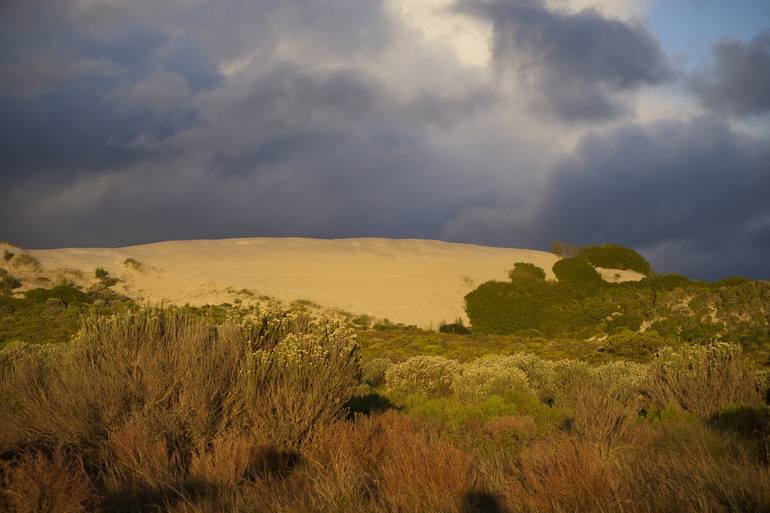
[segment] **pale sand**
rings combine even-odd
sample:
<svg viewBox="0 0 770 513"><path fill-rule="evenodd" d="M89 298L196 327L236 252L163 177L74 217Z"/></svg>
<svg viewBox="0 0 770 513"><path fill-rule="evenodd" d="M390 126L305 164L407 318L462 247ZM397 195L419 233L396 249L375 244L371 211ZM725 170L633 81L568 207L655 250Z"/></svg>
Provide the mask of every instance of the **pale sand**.
<svg viewBox="0 0 770 513"><path fill-rule="evenodd" d="M645 278L645 275L631 270L624 270L596 267L597 272L599 273L603 280L611 283L615 283L631 281L639 281Z"/></svg>
<svg viewBox="0 0 770 513"><path fill-rule="evenodd" d="M119 248L78 248L28 251L48 269L72 269L82 271L84 282L94 282L94 269L101 266L122 281L113 288L118 292L141 301L153 303L205 305L232 302L237 296L248 303L252 298L236 292L245 289L257 296L271 296L284 301L303 299L312 301L322 306L407 324L436 328L442 322L452 322L457 318L467 319L464 309L464 296L482 283L491 280L507 280L507 274L515 262L529 262L545 269L549 279L553 279L552 267L559 257L543 251L489 247L427 240L366 238L328 240L297 238L245 238L241 239L174 241ZM143 271L130 270L123 263L126 258L136 259L145 267Z"/></svg>

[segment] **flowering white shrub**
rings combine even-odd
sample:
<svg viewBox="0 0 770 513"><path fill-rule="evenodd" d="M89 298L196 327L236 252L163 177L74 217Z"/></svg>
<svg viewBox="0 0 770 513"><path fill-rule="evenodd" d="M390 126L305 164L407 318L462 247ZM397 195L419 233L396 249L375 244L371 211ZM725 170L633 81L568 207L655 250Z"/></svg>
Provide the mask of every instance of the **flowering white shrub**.
<svg viewBox="0 0 770 513"><path fill-rule="evenodd" d="M650 364L649 387L652 398L661 405L674 404L685 410L707 417L730 405L752 404L759 403L761 398L757 385L755 372L742 357L742 352L739 346L726 343L717 343L703 346L686 346L677 350L667 347L658 352L654 361Z"/></svg>
<svg viewBox="0 0 770 513"><path fill-rule="evenodd" d="M541 400L548 401L554 398L556 389L555 388L556 378L555 365L553 361L543 359L531 353L517 353L510 356L512 364L519 368L526 374L530 387L536 391Z"/></svg>
<svg viewBox="0 0 770 513"><path fill-rule="evenodd" d="M487 355L460 366L452 384L453 393L460 399L470 401L481 400L491 395L500 395L510 391L516 391L526 393L532 393L525 373L514 364L514 358L510 356L496 355Z"/></svg>
<svg viewBox="0 0 770 513"><path fill-rule="evenodd" d="M399 395L414 394L423 394L429 396L438 396L447 395L451 392L453 379L459 368L459 363L448 358L436 356L415 356L401 363L392 366L385 372L386 392Z"/></svg>
<svg viewBox="0 0 770 513"><path fill-rule="evenodd" d="M591 369L591 374L596 382L601 386L608 389L625 389L638 391L644 388L647 378L647 366L639 363L619 360L600 365Z"/></svg>

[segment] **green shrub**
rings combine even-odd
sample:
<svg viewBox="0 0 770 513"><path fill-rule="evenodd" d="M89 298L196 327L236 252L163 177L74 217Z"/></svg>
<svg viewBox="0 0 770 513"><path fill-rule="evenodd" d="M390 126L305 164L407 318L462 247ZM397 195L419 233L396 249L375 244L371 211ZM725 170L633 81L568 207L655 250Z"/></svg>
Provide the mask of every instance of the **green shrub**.
<svg viewBox="0 0 770 513"><path fill-rule="evenodd" d="M392 366L386 370L386 392L390 394L399 395L420 394L428 396L445 396L451 393L453 380L460 367L458 362L440 356L415 356L401 363Z"/></svg>
<svg viewBox="0 0 770 513"><path fill-rule="evenodd" d="M118 279L109 275L108 271L101 267L97 267L94 272L95 276L100 282L101 285L105 287L111 287L118 283Z"/></svg>
<svg viewBox="0 0 770 513"><path fill-rule="evenodd" d="M630 270L638 272L647 276L652 275L652 269L650 263L641 255L632 249L614 244L604 244L602 245L584 246L578 251L578 256L584 259L596 267Z"/></svg>
<svg viewBox="0 0 770 513"><path fill-rule="evenodd" d="M391 360L387 358L374 358L362 364L362 370L363 382L374 388L384 385L386 372L393 364Z"/></svg>
<svg viewBox="0 0 770 513"><path fill-rule="evenodd" d="M532 393L525 373L514 364L514 358L509 356L493 355L485 355L485 356L461 365L453 380L452 389L455 396L461 400L468 401L477 401L493 395L502 395L508 392Z"/></svg>
<svg viewBox="0 0 770 513"><path fill-rule="evenodd" d="M576 257L562 259L556 262L553 267L553 271L559 281L573 286L579 290L585 292L593 292L600 288L604 283L600 275L586 260Z"/></svg>
<svg viewBox="0 0 770 513"><path fill-rule="evenodd" d="M35 303L45 303L51 298L56 298L61 299L66 305L79 305L89 303L92 298L86 293L71 285L61 285L48 289L39 288L29 290L25 292L26 298Z"/></svg>
<svg viewBox="0 0 770 513"><path fill-rule="evenodd" d="M514 269L509 272L509 278L513 280L519 277L524 277L524 276L541 280L545 280L546 274L543 269L533 264L529 263L518 262L514 264Z"/></svg>
<svg viewBox="0 0 770 513"><path fill-rule="evenodd" d="M471 330L467 328L464 324L463 320L460 318L453 323L446 324L442 322L439 327L439 333L448 333L462 335L467 335L471 333Z"/></svg>
<svg viewBox="0 0 770 513"><path fill-rule="evenodd" d="M639 333L625 329L611 335L605 340L604 344L599 350L624 358L639 358L643 359L648 358L655 354L659 349L665 345L665 340L655 331L647 331L643 333Z"/></svg>

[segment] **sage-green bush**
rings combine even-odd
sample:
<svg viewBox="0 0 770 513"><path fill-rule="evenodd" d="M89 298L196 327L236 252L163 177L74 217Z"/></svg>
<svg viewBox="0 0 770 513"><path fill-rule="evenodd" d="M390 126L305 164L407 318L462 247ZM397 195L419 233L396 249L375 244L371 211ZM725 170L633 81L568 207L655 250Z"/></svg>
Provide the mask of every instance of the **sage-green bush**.
<svg viewBox="0 0 770 513"><path fill-rule="evenodd" d="M390 394L399 395L420 394L428 396L443 396L451 394L453 381L460 367L460 363L447 358L436 356L415 356L403 362L392 366L386 371L386 392Z"/></svg>
<svg viewBox="0 0 770 513"><path fill-rule="evenodd" d="M478 401L493 395L502 395L509 392L534 393L529 386L526 374L515 365L515 357L499 355L486 355L482 357L461 365L452 383L452 389L455 396L463 401Z"/></svg>

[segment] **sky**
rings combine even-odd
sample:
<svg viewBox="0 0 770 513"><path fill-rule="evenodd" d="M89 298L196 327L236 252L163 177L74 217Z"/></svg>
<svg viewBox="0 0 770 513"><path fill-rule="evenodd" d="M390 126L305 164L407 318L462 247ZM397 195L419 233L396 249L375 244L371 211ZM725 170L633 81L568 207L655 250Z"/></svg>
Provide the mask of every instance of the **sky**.
<svg viewBox="0 0 770 513"><path fill-rule="evenodd" d="M657 270L710 279L737 274L770 280L770 3L762 0L193 0L6 0L0 3L0 238L28 247L119 246L164 240L261 236L424 238L546 250L554 239L581 244L612 242L634 247L650 259Z"/></svg>

